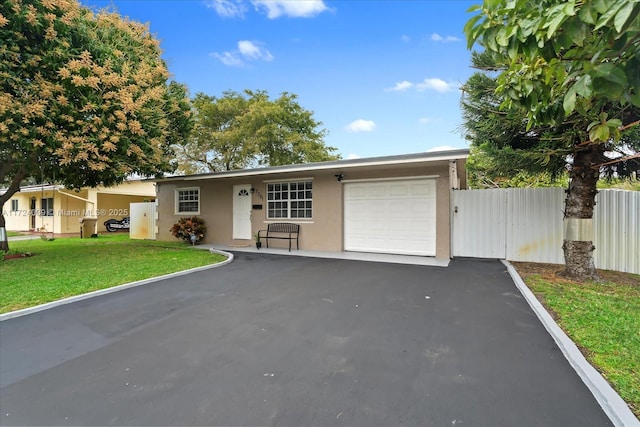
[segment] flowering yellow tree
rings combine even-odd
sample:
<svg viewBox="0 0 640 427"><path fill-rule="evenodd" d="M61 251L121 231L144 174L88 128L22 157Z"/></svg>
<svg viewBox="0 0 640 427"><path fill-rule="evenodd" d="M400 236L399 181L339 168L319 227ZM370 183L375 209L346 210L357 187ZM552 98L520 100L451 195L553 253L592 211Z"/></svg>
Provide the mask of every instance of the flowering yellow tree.
<svg viewBox="0 0 640 427"><path fill-rule="evenodd" d="M187 137L192 125L190 105L185 87L175 82L168 83L169 74L161 56L159 42L150 34L147 26L121 17L116 13L104 11L95 13L79 4L77 0L0 0L0 155L0 186L8 188L0 197L0 207L19 189L20 183L29 178L42 179L74 187L117 184L132 174L150 176L172 170L171 145ZM0 244L0 249L8 250L6 241ZM0 228L4 229L4 217L0 216Z"/></svg>

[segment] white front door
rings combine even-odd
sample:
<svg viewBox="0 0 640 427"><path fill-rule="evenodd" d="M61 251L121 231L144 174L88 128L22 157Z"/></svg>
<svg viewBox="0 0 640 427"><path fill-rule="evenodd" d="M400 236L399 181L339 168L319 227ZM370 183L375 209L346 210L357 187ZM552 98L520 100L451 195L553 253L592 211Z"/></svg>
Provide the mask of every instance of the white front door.
<svg viewBox="0 0 640 427"><path fill-rule="evenodd" d="M233 188L233 239L252 239L251 228L251 213L252 203L250 189L251 191L251 185L235 185Z"/></svg>

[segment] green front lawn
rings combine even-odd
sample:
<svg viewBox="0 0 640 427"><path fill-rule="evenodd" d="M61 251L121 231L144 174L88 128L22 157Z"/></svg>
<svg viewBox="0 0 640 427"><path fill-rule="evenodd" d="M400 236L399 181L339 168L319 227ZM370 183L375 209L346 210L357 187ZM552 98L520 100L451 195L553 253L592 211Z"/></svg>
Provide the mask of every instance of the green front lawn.
<svg viewBox="0 0 640 427"><path fill-rule="evenodd" d="M31 257L0 261L0 313L16 310L92 291L174 272L221 262L226 257L208 251L193 248L182 242L165 242L138 240L130 240L127 234L118 234L102 235L97 238L88 239L72 238L59 238L52 241L44 241L40 239L10 242L10 248L12 252L20 251L32 253Z"/></svg>
<svg viewBox="0 0 640 427"><path fill-rule="evenodd" d="M8 237L12 237L21 236L22 234L18 232L14 231L6 231Z"/></svg>
<svg viewBox="0 0 640 427"><path fill-rule="evenodd" d="M610 271L598 271L603 279L603 283L577 283L558 276L554 273L563 267L540 264L513 263L527 285L554 316L561 327L581 349L585 356L593 366L597 368L629 405L635 415L640 417L640 276Z"/></svg>

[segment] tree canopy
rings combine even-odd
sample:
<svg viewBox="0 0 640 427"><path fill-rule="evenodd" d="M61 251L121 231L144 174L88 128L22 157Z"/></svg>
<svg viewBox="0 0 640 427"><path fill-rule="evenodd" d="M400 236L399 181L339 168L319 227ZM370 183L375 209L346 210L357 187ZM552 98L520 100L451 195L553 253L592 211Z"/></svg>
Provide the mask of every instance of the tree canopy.
<svg viewBox="0 0 640 427"><path fill-rule="evenodd" d="M506 60L507 68L499 75L497 92L505 94L504 103L507 107L515 103L528 109L529 126L561 123L574 112L592 120L589 137L591 142L602 142L618 136L622 118L611 118L603 122L602 111L612 102L624 107L640 107L640 11L640 4L635 0L489 0L469 10L479 12L465 26L470 48L477 41L488 51L499 55Z"/></svg>
<svg viewBox="0 0 640 427"><path fill-rule="evenodd" d="M122 18L116 13L104 11L95 13L79 4L77 0L1 0L0 5L0 157L0 184L9 188L0 198L0 207L18 190L21 182L29 178L61 183L71 188L117 184L132 174L150 176L173 170L171 145L186 136L192 126L190 104L185 87L175 82L168 83L169 74L162 59L158 41L149 32L147 26ZM4 217L0 216L0 227L4 227Z"/></svg>
<svg viewBox="0 0 640 427"><path fill-rule="evenodd" d="M175 145L178 156L179 169L184 173L213 172L261 166L273 166L314 162L338 159L337 155L331 154L337 149L325 145L323 141L326 131L318 128L323 124L315 120L312 113L299 105L296 94L282 93L276 100L270 100L267 91L256 91L246 90L242 93L227 90L220 98L199 93L193 99L195 114L195 127L191 138Z"/></svg>
<svg viewBox="0 0 640 427"><path fill-rule="evenodd" d="M592 216L597 182L602 175L631 176L639 170L637 125L640 117L640 4L635 0L487 0L469 10L479 13L471 18L465 27L470 49L477 42L484 50L473 55L474 66L486 72L471 77L464 88L463 107L467 137L472 140L476 166L485 170L493 169L506 175L520 171L543 173L556 177L566 170L570 178L565 207L565 258L568 275L580 278L596 277L592 254Z"/></svg>
<svg viewBox="0 0 640 427"><path fill-rule="evenodd" d="M571 123L562 123L556 126L540 125L528 128L528 110L523 106L511 103L508 107L504 107L504 94L497 94L497 72L507 66L493 59L492 55L485 51L472 53L472 66L480 71L471 76L463 86L462 108L464 136L471 142L471 155L467 165L470 184L477 188L548 186L566 184L567 174L572 160L573 146L566 133L575 132ZM622 132L620 141L607 140L601 161L601 176L609 179L634 178L638 160L631 158L625 160L608 163L616 158L621 159L640 149L640 127L633 127Z"/></svg>

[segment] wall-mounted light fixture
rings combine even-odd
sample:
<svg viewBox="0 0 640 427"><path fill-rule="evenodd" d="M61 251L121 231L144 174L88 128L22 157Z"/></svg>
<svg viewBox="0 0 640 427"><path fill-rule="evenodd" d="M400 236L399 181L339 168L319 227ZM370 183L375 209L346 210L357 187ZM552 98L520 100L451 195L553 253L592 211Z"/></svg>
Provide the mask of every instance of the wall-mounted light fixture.
<svg viewBox="0 0 640 427"><path fill-rule="evenodd" d="M257 194L262 201L263 199L263 197L261 193L257 189L252 187L250 190L250 192L253 196L253 194Z"/></svg>
<svg viewBox="0 0 640 427"><path fill-rule="evenodd" d="M335 176L337 180L337 182L341 182L344 178L344 174L340 173L341 174L336 174Z"/></svg>

